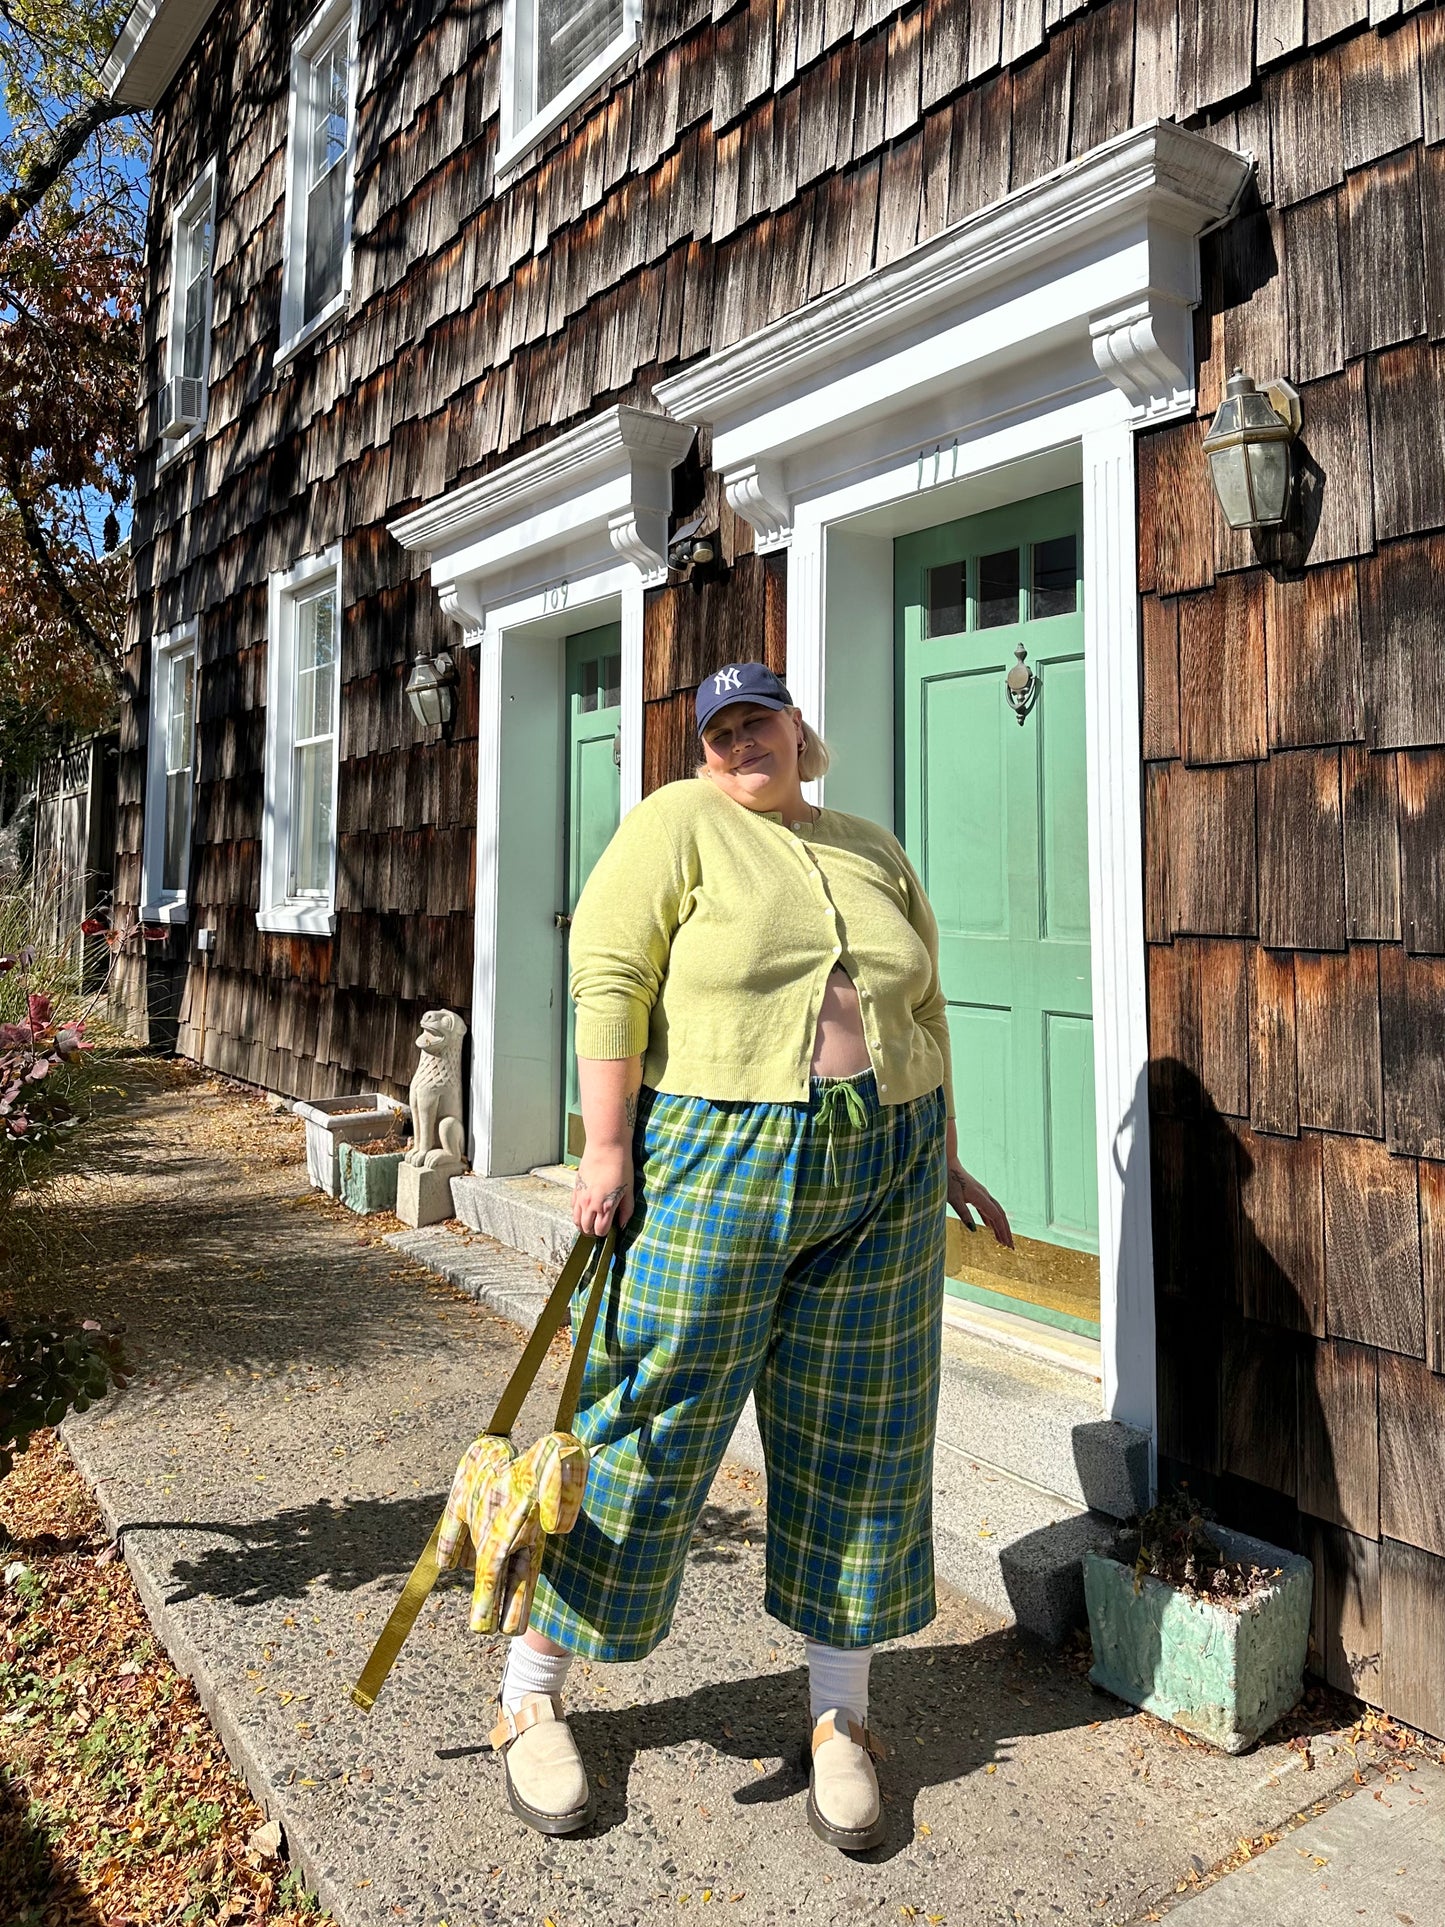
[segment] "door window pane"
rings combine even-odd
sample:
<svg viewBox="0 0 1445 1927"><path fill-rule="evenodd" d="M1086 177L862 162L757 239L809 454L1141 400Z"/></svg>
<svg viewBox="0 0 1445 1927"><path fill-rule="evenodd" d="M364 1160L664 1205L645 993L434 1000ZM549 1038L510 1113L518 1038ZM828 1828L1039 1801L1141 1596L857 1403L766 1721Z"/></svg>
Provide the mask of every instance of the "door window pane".
<svg viewBox="0 0 1445 1927"><path fill-rule="evenodd" d="M966 570L964 562L960 561L932 568L927 572L927 599L925 613L925 632L928 638L962 633L966 626Z"/></svg>
<svg viewBox="0 0 1445 1927"><path fill-rule="evenodd" d="M557 97L622 31L624 23L624 0L536 0L536 112Z"/></svg>
<svg viewBox="0 0 1445 1927"><path fill-rule="evenodd" d="M1017 623L1020 615L1020 557L1017 548L982 556L979 563L978 628L986 628Z"/></svg>
<svg viewBox="0 0 1445 1927"><path fill-rule="evenodd" d="M311 61L305 169L306 214L305 221L303 321L309 320L340 292L343 248L345 161L348 144L349 83L348 66L349 29L344 29Z"/></svg>
<svg viewBox="0 0 1445 1927"><path fill-rule="evenodd" d="M1077 607L1077 536L1071 533L1035 545L1033 549L1031 615L1034 619L1073 613Z"/></svg>

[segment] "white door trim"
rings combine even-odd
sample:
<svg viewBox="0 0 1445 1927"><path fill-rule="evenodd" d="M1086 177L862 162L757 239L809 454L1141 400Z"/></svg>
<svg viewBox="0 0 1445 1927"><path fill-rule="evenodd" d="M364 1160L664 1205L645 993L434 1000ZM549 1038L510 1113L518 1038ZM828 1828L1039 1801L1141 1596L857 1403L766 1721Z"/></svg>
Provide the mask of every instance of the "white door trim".
<svg viewBox="0 0 1445 1927"><path fill-rule="evenodd" d="M1092 968L1105 1411L1156 1435L1155 1351L1148 1127L1134 428L1194 408L1192 310L1199 298L1198 235L1230 214L1250 174L1250 160L1166 122L1132 130L922 246L872 277L777 322L659 386L657 396L674 413L711 427L713 459L732 507L755 527L759 547L789 549L788 670L790 689L835 751L830 800L892 822L892 712L893 536L1073 481L1082 482Z"/></svg>
<svg viewBox="0 0 1445 1927"><path fill-rule="evenodd" d="M616 408L390 525L403 547L428 553L441 606L479 653L478 784L469 1151L480 1175L509 1175L556 1159L559 1135L565 940L554 919L564 900L565 637L615 618L622 627L621 789L624 813L642 796L643 611L645 586L665 579L671 469L690 448L695 430L654 412Z"/></svg>

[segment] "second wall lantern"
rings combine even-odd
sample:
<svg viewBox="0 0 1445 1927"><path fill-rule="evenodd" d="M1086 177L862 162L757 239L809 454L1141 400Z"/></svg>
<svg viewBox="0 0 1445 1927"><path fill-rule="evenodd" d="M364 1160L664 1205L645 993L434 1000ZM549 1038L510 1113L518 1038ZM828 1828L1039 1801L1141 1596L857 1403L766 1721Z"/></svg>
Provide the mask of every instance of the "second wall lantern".
<svg viewBox="0 0 1445 1927"><path fill-rule="evenodd" d="M414 715L423 726L434 727L450 720L453 707L452 687L456 678L455 664L449 653L442 651L434 656L418 658L404 688Z"/></svg>
<svg viewBox="0 0 1445 1927"><path fill-rule="evenodd" d="M1276 528L1288 518L1294 483L1294 445L1302 422L1299 392L1288 382L1279 378L1260 390L1251 377L1236 368L1227 383L1225 397L1203 442L1216 495L1231 529Z"/></svg>

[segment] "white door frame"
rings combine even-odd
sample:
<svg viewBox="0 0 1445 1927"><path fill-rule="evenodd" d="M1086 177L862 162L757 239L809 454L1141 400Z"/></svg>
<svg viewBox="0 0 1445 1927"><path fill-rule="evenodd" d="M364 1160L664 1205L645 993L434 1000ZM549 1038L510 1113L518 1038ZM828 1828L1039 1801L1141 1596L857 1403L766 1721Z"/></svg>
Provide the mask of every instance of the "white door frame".
<svg viewBox="0 0 1445 1927"><path fill-rule="evenodd" d="M1199 300L1198 236L1231 213L1250 174L1250 160L1165 121L1127 133L989 208L855 286L808 306L658 386L657 397L676 416L712 427L713 459L732 507L755 527L759 549L788 548L788 674L791 691L838 756L826 789L833 801L892 822L892 731L894 646L892 536L1073 481L1082 481L1091 925L1105 1411L1156 1435L1152 1227L1149 1186L1134 428L1194 409L1192 310Z"/></svg>
<svg viewBox="0 0 1445 1927"><path fill-rule="evenodd" d="M566 717L565 638L613 619L622 627L621 803L624 812L642 796L643 604L645 587L665 579L672 468L688 453L694 430L655 412L619 406L394 523L390 532L408 549L427 552L441 604L479 654L478 783L469 1155L480 1175L510 1175L556 1159L560 1135L565 941L554 920L564 902Z"/></svg>

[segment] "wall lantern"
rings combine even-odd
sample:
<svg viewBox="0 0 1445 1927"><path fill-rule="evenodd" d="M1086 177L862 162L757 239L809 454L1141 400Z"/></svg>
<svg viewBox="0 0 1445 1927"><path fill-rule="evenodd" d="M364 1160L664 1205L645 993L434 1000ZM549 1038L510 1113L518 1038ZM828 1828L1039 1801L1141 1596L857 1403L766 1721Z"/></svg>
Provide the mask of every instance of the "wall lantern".
<svg viewBox="0 0 1445 1927"><path fill-rule="evenodd" d="M449 653L442 651L434 656L418 658L404 688L413 712L420 724L429 727L443 724L451 718L453 707L452 686L456 679L455 663Z"/></svg>
<svg viewBox="0 0 1445 1927"><path fill-rule="evenodd" d="M1225 396L1202 445L1209 460L1213 487L1230 528L1251 529L1279 526L1287 519L1293 490L1294 470L1293 445L1302 423L1299 393L1288 381L1277 379L1259 390L1252 378L1236 368L1227 382Z"/></svg>

